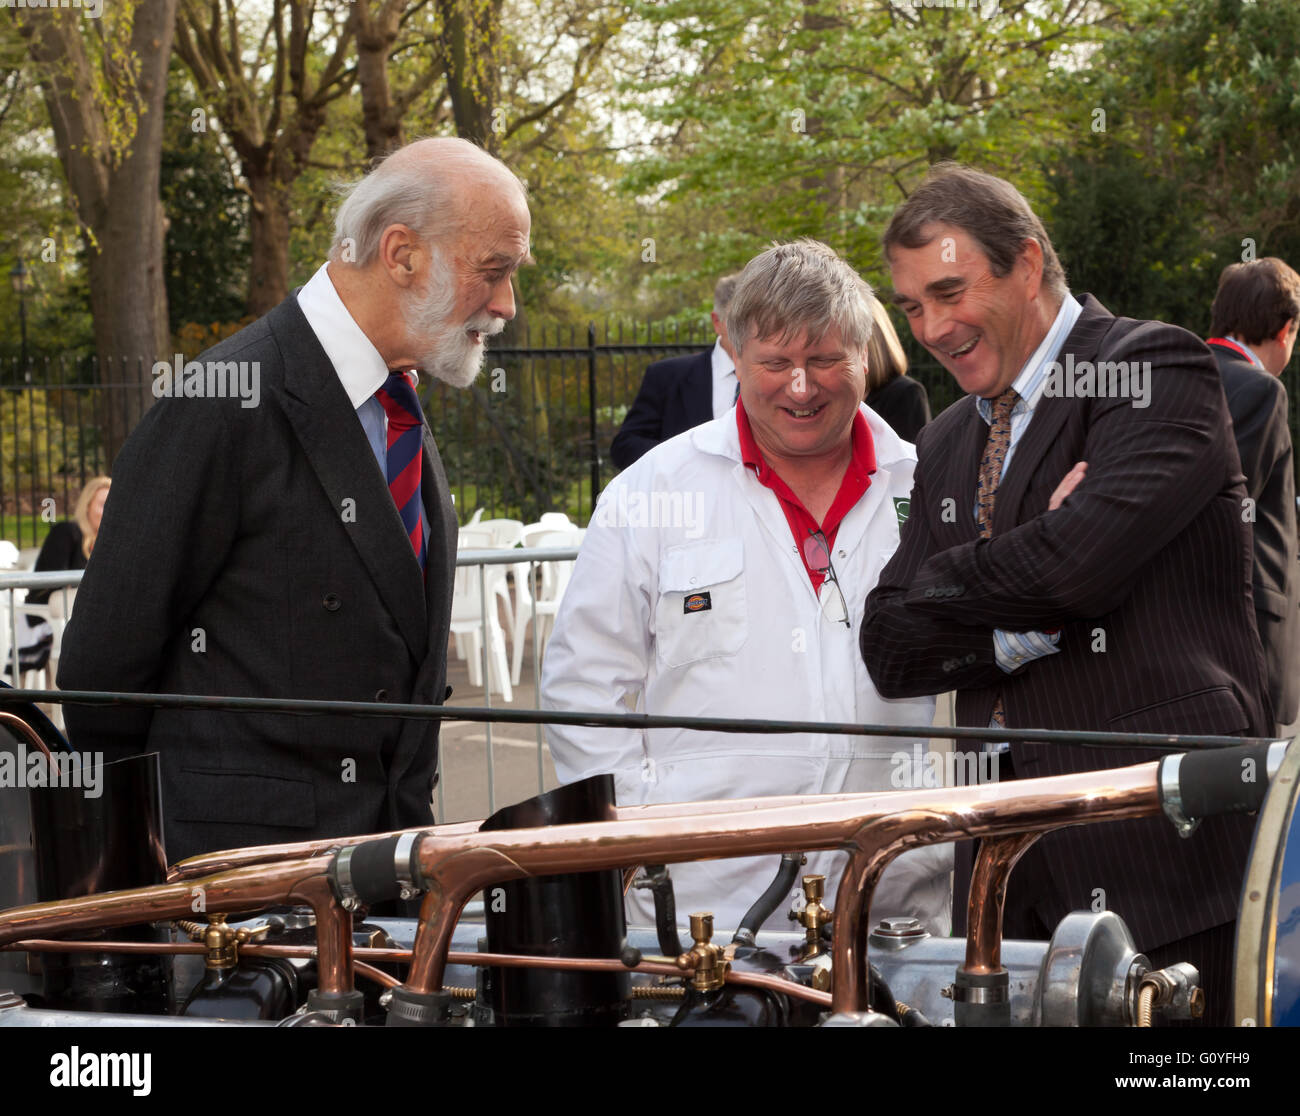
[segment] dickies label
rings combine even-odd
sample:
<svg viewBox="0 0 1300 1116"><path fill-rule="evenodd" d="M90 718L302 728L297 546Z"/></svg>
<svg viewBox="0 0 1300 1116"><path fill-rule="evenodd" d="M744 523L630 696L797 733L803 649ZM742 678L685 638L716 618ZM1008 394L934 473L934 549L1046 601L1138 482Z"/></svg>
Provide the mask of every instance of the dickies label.
<svg viewBox="0 0 1300 1116"><path fill-rule="evenodd" d="M684 600L684 613L688 614L711 610L711 594L706 592L688 594Z"/></svg>

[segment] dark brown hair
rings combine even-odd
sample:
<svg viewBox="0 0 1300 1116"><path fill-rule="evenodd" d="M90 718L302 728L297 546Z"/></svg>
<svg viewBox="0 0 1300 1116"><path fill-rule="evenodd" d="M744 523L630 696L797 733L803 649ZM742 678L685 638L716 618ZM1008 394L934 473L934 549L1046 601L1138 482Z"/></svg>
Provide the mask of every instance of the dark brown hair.
<svg viewBox="0 0 1300 1116"><path fill-rule="evenodd" d="M1232 334L1251 345L1273 338L1285 326L1300 317L1300 275L1279 258L1267 257L1252 261L1230 264L1222 271L1213 304L1211 332L1214 337Z"/></svg>
<svg viewBox="0 0 1300 1116"><path fill-rule="evenodd" d="M1067 292L1065 274L1044 227L1023 196L1010 182L960 164L949 162L936 164L915 191L895 210L882 238L886 260L895 244L909 250L926 246L934 237L925 230L933 223L943 223L962 229L974 239L988 259L993 276L1002 277L1009 273L1027 240L1036 240L1043 252L1043 287L1062 298Z"/></svg>

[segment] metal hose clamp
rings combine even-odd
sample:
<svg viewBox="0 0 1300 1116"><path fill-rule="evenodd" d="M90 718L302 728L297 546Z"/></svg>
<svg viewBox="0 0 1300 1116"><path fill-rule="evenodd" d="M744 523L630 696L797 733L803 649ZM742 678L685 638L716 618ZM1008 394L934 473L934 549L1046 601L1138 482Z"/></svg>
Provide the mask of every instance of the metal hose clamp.
<svg viewBox="0 0 1300 1116"><path fill-rule="evenodd" d="M423 835L414 831L400 835L394 850L394 862L395 874L400 887L400 899L411 900L421 889L414 877L411 866L412 852L416 842Z"/></svg>
<svg viewBox="0 0 1300 1116"><path fill-rule="evenodd" d="M1179 835L1184 838L1189 838L1200 824L1200 819L1189 819L1184 812L1180 789L1179 770L1183 754L1164 756L1161 762L1159 777L1163 811L1175 827Z"/></svg>
<svg viewBox="0 0 1300 1116"><path fill-rule="evenodd" d="M334 871L334 884L342 906L345 910L354 911L360 906L359 896L353 883L350 867L350 860L357 846L349 845L341 849L335 858Z"/></svg>

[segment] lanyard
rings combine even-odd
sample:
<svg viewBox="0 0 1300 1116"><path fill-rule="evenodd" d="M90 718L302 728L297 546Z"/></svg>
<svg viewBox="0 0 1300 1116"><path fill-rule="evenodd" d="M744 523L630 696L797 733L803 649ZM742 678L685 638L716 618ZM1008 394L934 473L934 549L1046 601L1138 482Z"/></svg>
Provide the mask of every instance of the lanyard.
<svg viewBox="0 0 1300 1116"><path fill-rule="evenodd" d="M1206 344L1219 345L1233 350L1256 366L1261 366L1260 363L1253 353L1240 344L1230 339L1221 337L1215 337L1207 340Z"/></svg>

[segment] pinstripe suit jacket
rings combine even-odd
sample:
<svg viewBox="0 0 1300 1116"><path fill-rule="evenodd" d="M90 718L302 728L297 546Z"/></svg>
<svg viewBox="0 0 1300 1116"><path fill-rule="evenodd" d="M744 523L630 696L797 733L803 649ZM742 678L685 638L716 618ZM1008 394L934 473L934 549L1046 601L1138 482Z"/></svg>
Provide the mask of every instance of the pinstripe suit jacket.
<svg viewBox="0 0 1300 1116"><path fill-rule="evenodd" d="M1043 397L999 486L991 540L979 540L973 514L978 466L988 432L971 396L961 399L921 432L911 509L897 551L868 600L860 637L864 659L881 694L893 698L957 690L957 724L987 727L999 694L1011 728L1268 734L1273 723L1252 599L1252 542L1243 514L1244 483L1216 364L1203 342L1178 327L1114 317L1089 295L1056 360L1150 362L1148 407L1126 398ZM1180 839L1163 819L1070 829L1041 839L1013 873L1006 909L1007 936L1026 935L1037 917L1050 928L1068 911L1091 908L1102 891L1105 905L1125 918L1143 950L1234 920L1252 826L1250 818L1208 820L1191 839ZM1037 777L1138 763L1153 758L1149 750L1102 751L1057 745L1014 745L1016 776ZM1038 630L1061 627L1060 653L1033 661L1008 676L994 663L992 630ZM1077 461L1088 462L1087 477L1062 508L1048 513L1049 496Z"/></svg>
<svg viewBox="0 0 1300 1116"><path fill-rule="evenodd" d="M64 638L60 688L441 704L445 695L446 656L456 547L456 522L437 446L425 427L421 493L431 527L424 578L383 476L338 376L292 294L275 309L198 359L258 362L260 405L245 410L236 399L167 398L148 410L117 458L102 526ZM167 851L172 860L219 848L369 833L429 823L438 752L437 722L219 712L205 709L121 709L69 706L65 710L72 744L114 758L140 751L160 752Z"/></svg>

